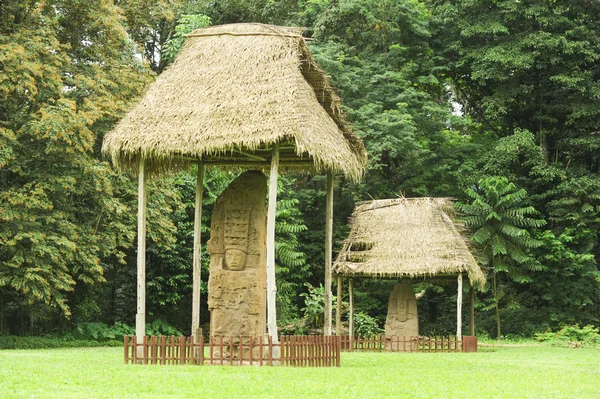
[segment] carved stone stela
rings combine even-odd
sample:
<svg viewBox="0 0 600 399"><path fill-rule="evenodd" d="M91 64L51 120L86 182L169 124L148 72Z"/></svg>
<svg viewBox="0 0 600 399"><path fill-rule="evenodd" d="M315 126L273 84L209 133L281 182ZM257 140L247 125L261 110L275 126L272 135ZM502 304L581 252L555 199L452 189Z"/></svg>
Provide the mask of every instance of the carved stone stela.
<svg viewBox="0 0 600 399"><path fill-rule="evenodd" d="M265 335L266 321L266 209L265 204L267 189L267 178L261 171L247 171L232 182L216 201L211 224L211 237L207 244L210 260L210 274L208 286L208 305L210 312L210 335L223 337L250 336L256 337Z"/></svg>
<svg viewBox="0 0 600 399"><path fill-rule="evenodd" d="M388 310L385 327L385 337L393 336L407 337L419 337L417 304L415 294L410 284L398 282L394 287L389 299Z"/></svg>

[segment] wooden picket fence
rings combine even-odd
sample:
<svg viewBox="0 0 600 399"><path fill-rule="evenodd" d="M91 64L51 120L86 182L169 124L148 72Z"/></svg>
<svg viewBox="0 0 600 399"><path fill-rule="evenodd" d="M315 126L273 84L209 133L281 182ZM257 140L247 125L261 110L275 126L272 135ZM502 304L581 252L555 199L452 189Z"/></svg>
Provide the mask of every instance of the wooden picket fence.
<svg viewBox="0 0 600 399"><path fill-rule="evenodd" d="M341 348L345 351L402 352L459 352L464 350L463 341L455 337L437 337L411 336L407 337L403 336L390 336L379 335L370 337L359 337L341 336ZM475 340L475 349L477 344Z"/></svg>
<svg viewBox="0 0 600 399"><path fill-rule="evenodd" d="M308 367L340 367L341 337L333 336L280 336L280 343L274 343L271 337L212 337L207 343L202 336L196 341L191 337L151 337L145 336L141 343L137 343L137 337L124 336L124 363L143 364L180 365L190 364L201 365L256 365Z"/></svg>

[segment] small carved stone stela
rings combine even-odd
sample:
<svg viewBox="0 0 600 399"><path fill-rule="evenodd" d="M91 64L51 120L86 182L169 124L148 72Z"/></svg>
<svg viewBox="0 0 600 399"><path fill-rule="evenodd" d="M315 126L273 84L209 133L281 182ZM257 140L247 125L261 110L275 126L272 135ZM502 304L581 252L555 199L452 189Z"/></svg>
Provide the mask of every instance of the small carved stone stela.
<svg viewBox="0 0 600 399"><path fill-rule="evenodd" d="M389 299L388 310L385 327L385 336L416 337L419 335L418 320L418 315L416 298L413 290L410 284L398 282L394 287Z"/></svg>

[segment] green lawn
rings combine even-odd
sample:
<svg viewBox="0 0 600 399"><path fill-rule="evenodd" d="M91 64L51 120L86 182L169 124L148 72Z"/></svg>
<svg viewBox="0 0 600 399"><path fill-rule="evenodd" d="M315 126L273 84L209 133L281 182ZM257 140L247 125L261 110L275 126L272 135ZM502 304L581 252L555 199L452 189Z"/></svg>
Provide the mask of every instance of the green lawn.
<svg viewBox="0 0 600 399"><path fill-rule="evenodd" d="M0 398L285 398L514 398L600 398L600 349L575 349L544 347L501 347L497 348L481 348L477 354L451 353L444 354L414 353L342 353L342 368L227 367L215 366L153 366L123 365L121 348L104 348L31 350L0 350Z"/></svg>

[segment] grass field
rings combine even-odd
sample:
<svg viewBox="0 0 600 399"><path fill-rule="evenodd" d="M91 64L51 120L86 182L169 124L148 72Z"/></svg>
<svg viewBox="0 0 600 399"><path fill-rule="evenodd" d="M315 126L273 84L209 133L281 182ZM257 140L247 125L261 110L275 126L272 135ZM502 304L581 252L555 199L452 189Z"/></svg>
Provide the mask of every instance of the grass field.
<svg viewBox="0 0 600 399"><path fill-rule="evenodd" d="M227 367L215 366L151 366L123 365L121 348L54 349L46 350L0 350L0 398L285 398L528 398L600 398L600 350L544 347L499 347L495 348L480 348L479 353L342 353L342 368Z"/></svg>

